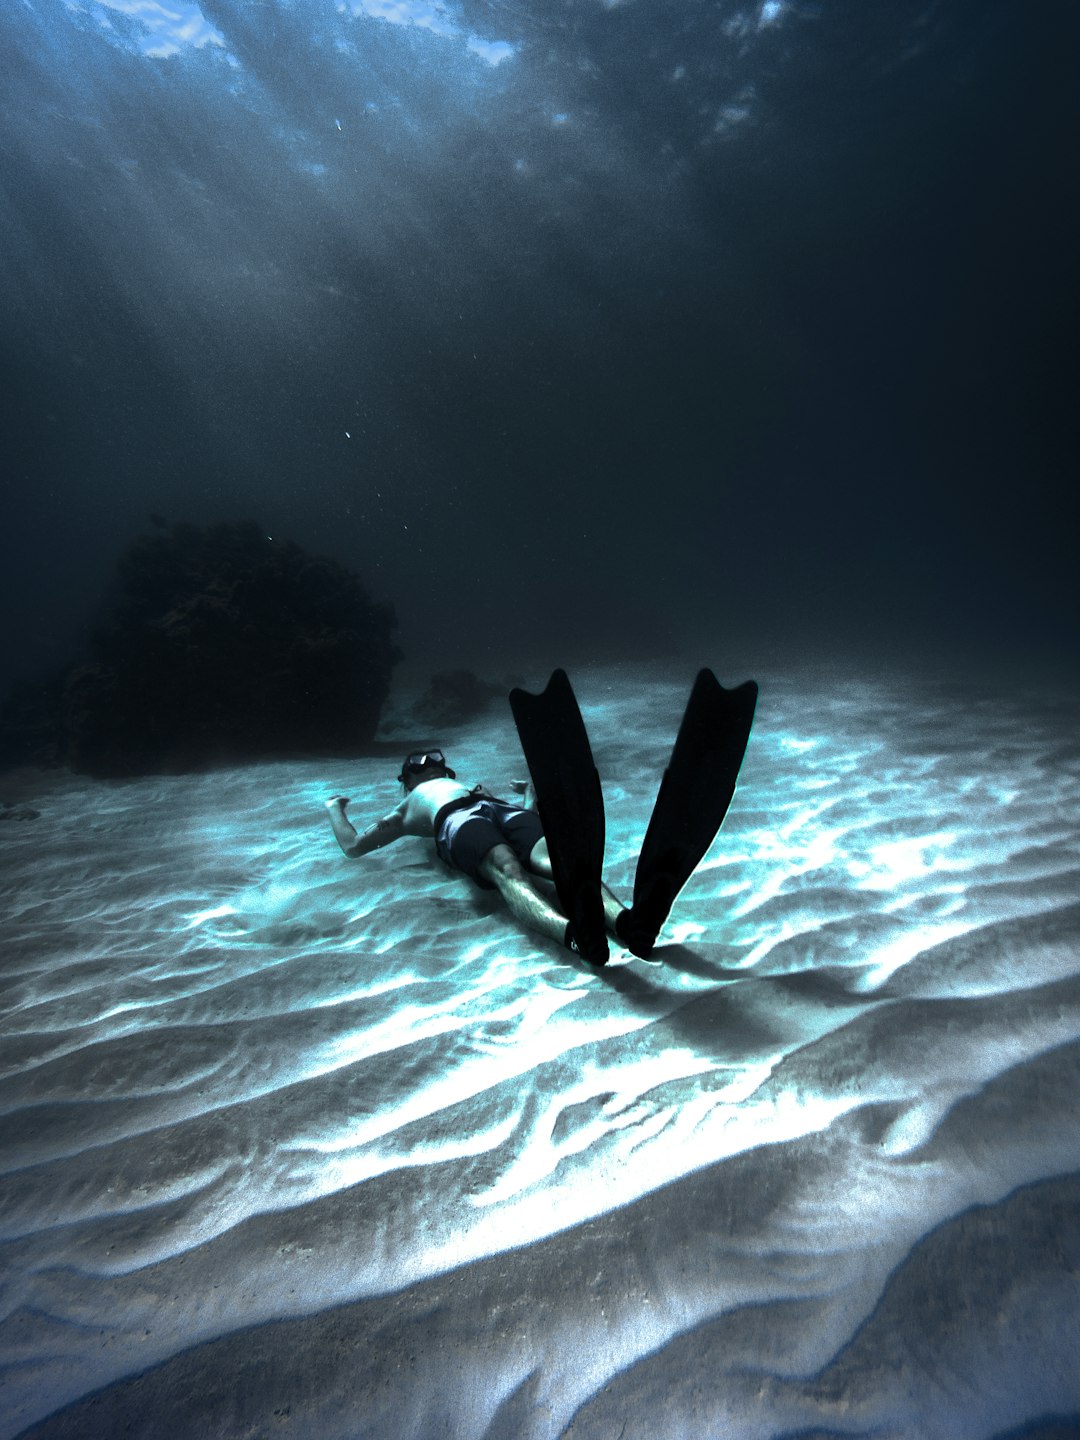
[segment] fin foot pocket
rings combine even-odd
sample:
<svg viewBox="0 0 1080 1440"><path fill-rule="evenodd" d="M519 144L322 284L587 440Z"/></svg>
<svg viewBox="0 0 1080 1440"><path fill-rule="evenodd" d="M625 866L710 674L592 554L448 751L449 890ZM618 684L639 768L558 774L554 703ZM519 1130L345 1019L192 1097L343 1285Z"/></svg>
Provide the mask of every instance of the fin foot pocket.
<svg viewBox="0 0 1080 1440"><path fill-rule="evenodd" d="M642 959L650 958L657 937L658 929L642 922L633 909L621 912L616 918L615 931L617 939L635 956Z"/></svg>
<svg viewBox="0 0 1080 1440"><path fill-rule="evenodd" d="M641 888L642 893L636 897L631 907L617 916L615 928L617 936L633 954L644 960L649 957L681 886L671 873L662 872L650 876Z"/></svg>
<svg viewBox="0 0 1080 1440"><path fill-rule="evenodd" d="M609 949L606 939L594 940L584 946L575 937L572 924L568 922L564 935L564 946L573 953L591 964L598 966L606 965L609 958Z"/></svg>

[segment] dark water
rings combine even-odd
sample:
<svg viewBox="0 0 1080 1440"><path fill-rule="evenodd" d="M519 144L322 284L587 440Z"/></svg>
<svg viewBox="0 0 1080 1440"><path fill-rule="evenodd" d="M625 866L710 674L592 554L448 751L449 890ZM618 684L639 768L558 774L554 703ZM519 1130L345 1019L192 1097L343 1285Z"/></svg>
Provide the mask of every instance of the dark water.
<svg viewBox="0 0 1080 1440"><path fill-rule="evenodd" d="M355 566L398 611L409 657L478 665L513 657L755 656L1070 652L1077 638L1065 489L1073 467L1077 222L1074 6L1005 3L542 3L352 6L224 0L141 17L119 5L18 0L0 16L3 157L0 203L5 508L1 553L7 677L68 657L120 549L157 513L198 522L243 515Z"/></svg>

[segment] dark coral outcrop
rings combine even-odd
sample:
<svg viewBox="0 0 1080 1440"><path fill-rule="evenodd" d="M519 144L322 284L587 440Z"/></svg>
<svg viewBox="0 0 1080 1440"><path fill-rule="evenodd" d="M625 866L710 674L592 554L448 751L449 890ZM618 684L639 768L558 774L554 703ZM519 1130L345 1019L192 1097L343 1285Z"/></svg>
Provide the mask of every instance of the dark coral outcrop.
<svg viewBox="0 0 1080 1440"><path fill-rule="evenodd" d="M447 727L459 726L481 715L495 698L504 699L507 687L484 682L471 671L465 668L432 675L427 689L416 702L412 714L413 723L422 726L432 735Z"/></svg>
<svg viewBox="0 0 1080 1440"><path fill-rule="evenodd" d="M200 527L180 524L137 540L118 562L119 595L114 609L95 634L90 662L70 667L60 678L12 700L4 714L5 747L9 759L53 759L82 772L106 777L171 772L254 759L353 754L373 737L399 654L390 637L396 622L391 607L373 601L359 579L335 561L310 555L295 543L271 539L253 522Z"/></svg>

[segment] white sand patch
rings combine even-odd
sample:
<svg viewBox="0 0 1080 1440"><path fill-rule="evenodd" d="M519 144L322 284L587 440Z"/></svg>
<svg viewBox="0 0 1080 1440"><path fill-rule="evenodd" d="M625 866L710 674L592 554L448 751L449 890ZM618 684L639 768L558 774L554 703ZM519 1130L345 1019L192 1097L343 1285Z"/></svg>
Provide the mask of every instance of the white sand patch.
<svg viewBox="0 0 1080 1440"><path fill-rule="evenodd" d="M1064 1179L1080 1165L1080 762L1069 708L1040 700L916 693L910 682L809 686L766 676L743 776L720 839L677 903L656 966L616 957L602 973L515 929L495 898L445 870L426 843L407 839L359 863L340 858L321 801L344 789L358 821L396 802L396 759L268 765L210 775L103 784L66 776L21 783L17 799L40 817L0 827L5 923L0 989L1 1437L107 1386L94 1415L141 1417L144 1434L217 1435L267 1427L286 1410L292 1435L749 1435L859 1427L927 1435L932 1402L899 1384L881 1356L916 1373L919 1336L928 1324L963 1382L979 1386L993 1354L998 1412L1014 1425L1050 1411L1023 1382L1028 1326L1057 1413L1080 1408L1080 1383L1056 1356L1074 1333L1060 1317L1079 1301L1074 1270L1055 1268L1036 1216L1053 1215L1061 1255L1080 1247L1080 1218ZM608 882L624 894L689 681L622 669L574 675L608 797ZM507 706L441 739L460 776L504 791L524 770ZM1005 1245L1015 1225L1031 1261L1022 1306L987 1246L981 1286L948 1270L978 1227L970 1207L990 1206ZM922 1376L959 1434L990 1435L939 1378ZM940 1319L962 1287L979 1298L962 1334ZM78 1408L47 1423L50 1434L87 1434ZM263 1376L252 1389L229 1389L237 1366ZM177 1385L202 1401L169 1409Z"/></svg>

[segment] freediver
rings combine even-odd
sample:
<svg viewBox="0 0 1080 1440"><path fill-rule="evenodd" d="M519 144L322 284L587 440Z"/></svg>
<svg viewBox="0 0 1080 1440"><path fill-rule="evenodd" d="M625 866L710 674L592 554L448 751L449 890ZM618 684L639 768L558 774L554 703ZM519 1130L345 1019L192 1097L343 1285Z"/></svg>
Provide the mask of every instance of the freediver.
<svg viewBox="0 0 1080 1440"><path fill-rule="evenodd" d="M482 888L498 890L512 915L520 924L575 951L571 924L533 884L530 875L553 881L551 860L530 783L521 784L523 804L498 799L482 785L470 788L458 780L439 749L409 754L398 777L406 792L401 804L359 834L345 812L350 798L337 794L325 803L334 834L346 858L363 857L407 835L434 840L437 853L446 864L470 877ZM617 916L626 908L601 881L605 918L613 935Z"/></svg>
<svg viewBox="0 0 1080 1440"><path fill-rule="evenodd" d="M398 776L406 795L397 807L359 834L346 815L349 798L338 793L325 802L334 834L346 857L362 857L407 835L433 839L439 857L483 887L497 889L517 921L595 964L607 963L609 933L639 958L649 959L659 932L678 893L717 835L732 798L753 720L758 688L752 680L726 691L709 669L702 669L695 681L638 857L632 905L625 907L601 880L606 826L601 786L577 700L564 670L555 670L546 689L537 696L516 688L508 697L532 780L520 786L525 804L502 800L480 785L471 789L459 782L439 748L411 753ZM533 882L532 876L553 881L559 908L555 907Z"/></svg>

